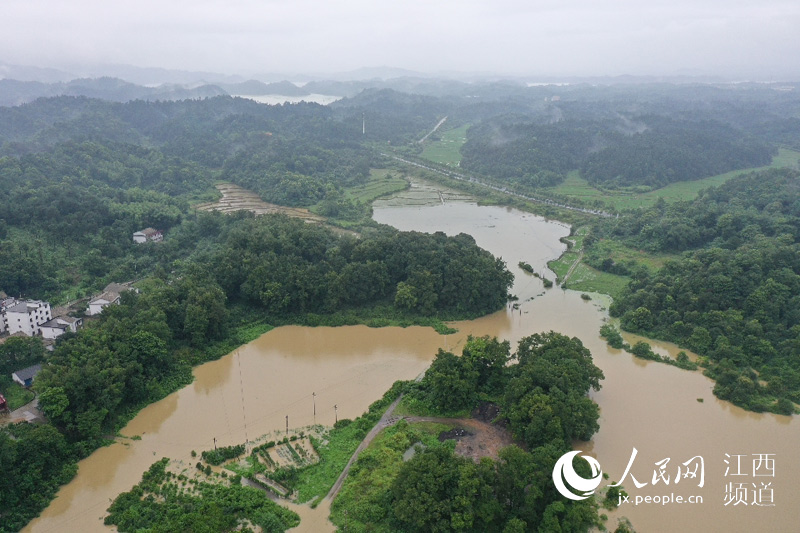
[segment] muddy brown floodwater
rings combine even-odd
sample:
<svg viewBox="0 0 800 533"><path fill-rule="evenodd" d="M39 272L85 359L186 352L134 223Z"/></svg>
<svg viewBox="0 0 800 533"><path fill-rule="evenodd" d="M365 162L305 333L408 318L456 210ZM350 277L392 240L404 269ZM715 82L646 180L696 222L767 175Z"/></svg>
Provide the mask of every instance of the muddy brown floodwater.
<svg viewBox="0 0 800 533"><path fill-rule="evenodd" d="M518 261L527 261L539 272L565 249L558 239L568 234L567 226L512 209L480 206L466 201L451 202L429 185L431 205L403 205L377 201L373 218L404 230L471 234L482 247L503 258L516 276L513 292L519 297L520 309L509 308L476 320L456 323L459 333L442 337L426 327L372 329L361 326L334 328L280 327L219 360L195 368L196 382L143 410L121 431L126 436L141 435L141 441L124 440L99 450L81 462L76 478L60 490L57 498L25 531L108 531L101 523L111 499L138 482L144 469L165 455L193 465L189 452L213 448L214 437L220 445L240 443L266 433L284 431L287 414L291 429L314 423L312 393L316 393L316 423L332 424L336 404L339 417L356 418L397 379L411 379L423 372L439 347L458 350L468 335L495 335L513 342L534 332L554 330L582 339L605 374L602 390L592 395L601 407L600 430L590 443L575 443L576 447L596 457L609 478L600 488L621 477L635 447L639 452L623 485L631 496L702 496L702 503L626 504L610 515L609 528L613 531L618 516L628 516L639 532L796 531L800 528L800 497L795 480L800 479L797 449L800 437L797 421L790 417L750 413L716 399L711 392L713 383L700 374L636 358L607 346L597 333L607 314L608 299L598 296L587 302L576 292L542 288L541 281L517 268ZM296 531L332 531L324 504L315 510L293 505L303 521ZM698 487L697 479L674 480L678 465L699 455L704 461L704 487ZM664 477L653 483L655 463L669 457ZM676 354L675 346L651 341L657 352ZM647 486L636 488L629 474ZM416 186L416 192L423 195L425 187Z"/></svg>

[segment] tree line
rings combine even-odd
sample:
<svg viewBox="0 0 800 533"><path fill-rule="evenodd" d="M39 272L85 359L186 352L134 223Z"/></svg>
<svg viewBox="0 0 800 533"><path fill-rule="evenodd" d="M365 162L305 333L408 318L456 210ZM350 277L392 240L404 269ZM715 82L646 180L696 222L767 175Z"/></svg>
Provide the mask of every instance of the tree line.
<svg viewBox="0 0 800 533"><path fill-rule="evenodd" d="M387 436L360 456L332 507L332 520L343 527L347 510L348 529L359 531L382 531L579 532L600 524L595 500L568 501L555 490L550 474L558 458L571 449L573 440L589 440L598 428L599 407L586 395L590 389L599 390L602 371L593 364L591 354L578 339L551 332L524 337L512 355L509 342L487 337L469 338L460 356L440 349L421 383L408 385L405 402L414 409L438 416L470 411L482 402L493 401L499 408L498 423L504 423L524 447L513 445L500 451L498 460L484 458L478 463L455 454L452 446L426 437L412 425L402 423L386 431ZM403 461L403 454L417 442L424 442L410 460ZM577 468L583 476L590 477L585 464Z"/></svg>
<svg viewBox="0 0 800 533"><path fill-rule="evenodd" d="M722 186L702 192L694 201L668 205L663 202L620 219L606 229L605 235L651 250L686 252L680 258L666 263L660 270L634 269L631 281L623 296L610 307L611 316L620 316L623 328L676 342L706 357L706 373L717 381L714 391L717 396L749 409L791 414L800 398L800 364L797 359L800 322L798 291L800 287L800 213L797 201L798 172L789 170L771 170L732 179ZM605 234L600 230L584 243L591 247L593 240Z"/></svg>

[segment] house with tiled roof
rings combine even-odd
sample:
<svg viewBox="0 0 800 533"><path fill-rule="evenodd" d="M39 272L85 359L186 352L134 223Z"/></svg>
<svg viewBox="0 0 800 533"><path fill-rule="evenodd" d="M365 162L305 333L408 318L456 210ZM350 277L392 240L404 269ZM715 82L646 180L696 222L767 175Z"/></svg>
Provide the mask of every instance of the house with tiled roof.
<svg viewBox="0 0 800 533"><path fill-rule="evenodd" d="M118 305L120 302L121 294L129 290L135 290L128 284L110 283L112 284L107 285L102 293L90 300L86 314L92 316L99 314L107 306L113 304Z"/></svg>
<svg viewBox="0 0 800 533"><path fill-rule="evenodd" d="M162 232L153 228L147 228L140 231L133 233L133 241L138 244L149 242L159 242L163 240L163 236Z"/></svg>
<svg viewBox="0 0 800 533"><path fill-rule="evenodd" d="M25 387L29 387L32 385L36 375L40 372L42 368L42 364L37 364L18 371L12 373L12 379L16 382Z"/></svg>
<svg viewBox="0 0 800 533"><path fill-rule="evenodd" d="M48 339L54 339L67 332L77 332L77 330L82 324L82 320L78 318L66 316L60 316L42 324L41 327L41 333L43 338Z"/></svg>

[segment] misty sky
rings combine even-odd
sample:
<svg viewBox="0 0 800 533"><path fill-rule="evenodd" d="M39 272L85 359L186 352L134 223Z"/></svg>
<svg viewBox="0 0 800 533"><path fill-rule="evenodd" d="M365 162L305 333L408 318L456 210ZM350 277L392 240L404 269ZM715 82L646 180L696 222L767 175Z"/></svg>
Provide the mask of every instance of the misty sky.
<svg viewBox="0 0 800 533"><path fill-rule="evenodd" d="M72 65L111 63L240 74L264 73L334 72L372 66L391 66L427 72L453 71L535 75L701 74L777 76L800 73L800 1L796 0L409 0L136 0L0 0L0 63L67 68Z"/></svg>

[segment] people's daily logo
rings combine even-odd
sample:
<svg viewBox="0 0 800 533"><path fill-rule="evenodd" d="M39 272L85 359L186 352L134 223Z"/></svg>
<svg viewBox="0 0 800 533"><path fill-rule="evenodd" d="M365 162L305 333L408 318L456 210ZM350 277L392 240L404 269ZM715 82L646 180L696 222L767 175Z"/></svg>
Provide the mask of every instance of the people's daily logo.
<svg viewBox="0 0 800 533"><path fill-rule="evenodd" d="M602 471L600 465L596 459L586 455L580 456L589 463L593 477L587 479L580 476L576 473L572 463L574 457L581 452L573 451L565 454L557 461L554 467L552 475L553 480L558 491L564 496L573 500L583 500L591 496L602 480Z"/></svg>

